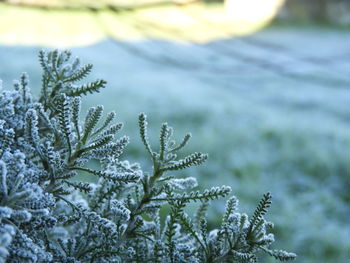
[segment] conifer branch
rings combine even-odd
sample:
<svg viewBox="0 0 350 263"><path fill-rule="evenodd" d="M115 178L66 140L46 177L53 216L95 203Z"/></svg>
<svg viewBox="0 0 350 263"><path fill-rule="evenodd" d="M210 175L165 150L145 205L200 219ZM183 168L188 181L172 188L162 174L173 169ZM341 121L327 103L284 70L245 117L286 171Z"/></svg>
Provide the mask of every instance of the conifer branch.
<svg viewBox="0 0 350 263"><path fill-rule="evenodd" d="M105 88L107 82L103 80L96 80L96 81L81 85L81 86L75 88L71 88L73 89L65 94L67 94L67 96L73 97L83 95L91 94L95 93L99 93L100 89Z"/></svg>
<svg viewBox="0 0 350 263"><path fill-rule="evenodd" d="M185 169L190 167L199 165L203 163L207 160L208 156L208 155L200 153L195 153L186 157L186 158L176 162L173 164L162 168L161 170L164 171L172 171Z"/></svg>
<svg viewBox="0 0 350 263"><path fill-rule="evenodd" d="M265 214L267 213L267 209L271 206L271 201L272 197L270 193L269 192L265 194L264 194L262 199L260 201L255 211L253 216L250 220L250 227L248 232L250 232L257 222L262 219Z"/></svg>
<svg viewBox="0 0 350 263"><path fill-rule="evenodd" d="M147 124L148 126L147 120L147 116L143 113L142 112L139 116L139 123L140 133L141 139L147 150L152 157L153 157L153 152L149 143L147 133Z"/></svg>
<svg viewBox="0 0 350 263"><path fill-rule="evenodd" d="M116 115L111 111L102 122L103 106L90 108L84 120L80 120L81 95L97 91L105 85L104 81L79 84L91 71L92 65L80 66L80 59L72 59L71 52L54 50L50 52L40 51L39 60L43 71L41 95L38 101L30 95L28 76L24 73L15 84L13 92L3 91L0 96L0 150L0 262L72 262L91 263L95 262L182 263L256 262L258 253L262 251L282 262L295 259L295 254L270 248L275 239L270 231L272 224L263 218L271 204L271 194L265 194L250 219L247 214L238 212L238 199L234 197L228 199L220 228L209 231L206 217L209 201L227 196L232 190L227 186L215 187L197 192L197 178L178 176L175 171L202 164L207 158L207 154L195 153L178 160L178 151L187 145L191 134L186 135L180 144L176 146L172 128L165 123L161 126L158 152L152 151L147 134L147 121L145 113L139 116L140 138L152 160L152 170L147 172L142 170L139 164L120 159L129 139L126 135L116 140L115 135L122 127L122 123L113 123ZM184 212L190 201L201 202L193 218ZM165 222L160 215L160 211L166 204L171 211ZM84 172L98 177L93 183L86 179Z"/></svg>

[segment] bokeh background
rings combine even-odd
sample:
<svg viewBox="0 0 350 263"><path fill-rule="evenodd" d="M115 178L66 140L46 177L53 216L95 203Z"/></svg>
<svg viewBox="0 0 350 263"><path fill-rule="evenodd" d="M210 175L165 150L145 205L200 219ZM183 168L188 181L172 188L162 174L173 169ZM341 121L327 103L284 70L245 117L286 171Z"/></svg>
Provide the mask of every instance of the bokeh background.
<svg viewBox="0 0 350 263"><path fill-rule="evenodd" d="M116 110L121 121L126 124L123 133L131 135L131 142L125 155L129 159L140 162L147 169L151 168L138 136L137 117L139 112L146 112L149 117L150 129L149 134L153 141L157 141L160 125L164 120L174 127L179 140L188 130L194 135L187 152L200 151L209 153L210 159L205 165L182 174L196 176L202 187L225 184L231 186L235 195L240 199L241 210L251 212L263 193L270 190L274 196L274 203L268 218L276 223L275 232L278 241L275 246L296 252L299 256L296 262L345 263L350 261L350 0L228 0L224 1L158 0L0 0L0 78L5 89L10 89L14 80L24 71L30 73L32 91L37 94L40 88L40 69L37 57L38 49L69 48L84 62L95 64L91 78L102 78L108 81L108 88L86 99L84 108L102 103L107 111ZM224 208L224 202L217 202L210 212L210 225L214 228Z"/></svg>

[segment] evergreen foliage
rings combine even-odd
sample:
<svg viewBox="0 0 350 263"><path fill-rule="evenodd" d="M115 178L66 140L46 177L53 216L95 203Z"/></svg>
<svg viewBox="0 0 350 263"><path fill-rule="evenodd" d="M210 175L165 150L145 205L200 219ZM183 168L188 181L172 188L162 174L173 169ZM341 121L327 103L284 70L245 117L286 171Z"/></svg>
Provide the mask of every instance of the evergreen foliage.
<svg viewBox="0 0 350 263"><path fill-rule="evenodd" d="M116 115L113 111L103 118L103 107L99 106L89 109L83 122L80 117L81 96L98 91L105 86L105 81L99 80L85 84L76 84L90 73L92 65L80 66L79 59L71 59L71 52L47 51L38 54L43 72L41 95L38 100L31 97L27 75L23 74L12 91L2 91L0 98L0 173L1 177L0 192L0 262L63 262L133 262L137 263L148 262L170 263L201 262L211 263L228 262L257 262L257 253L261 251L281 261L293 260L297 255L280 250L270 249L275 237L269 231L272 225L264 217L271 203L270 193L264 195L252 217L237 212L238 200L234 197L228 199L221 226L217 229L209 231L207 227L206 213L210 200L229 196L231 189L227 186L215 187L202 191L195 190L198 181L194 178L177 178L172 172L201 164L207 160L207 154L195 153L183 158L178 158L178 153L189 141L190 133L178 144L172 139L173 129L165 123L161 126L159 150L155 152L148 139L146 114L140 114L139 121L141 139L146 148L153 166L152 172L144 172L137 163L133 164L120 158L129 141L127 137L115 138L122 127L122 123L113 123ZM76 177L81 170L99 178L97 183L77 181ZM193 218L185 212L185 206L191 202L201 202ZM167 203L171 210L164 223L160 218L160 210ZM87 164L92 161L99 162L99 169L88 168Z"/></svg>

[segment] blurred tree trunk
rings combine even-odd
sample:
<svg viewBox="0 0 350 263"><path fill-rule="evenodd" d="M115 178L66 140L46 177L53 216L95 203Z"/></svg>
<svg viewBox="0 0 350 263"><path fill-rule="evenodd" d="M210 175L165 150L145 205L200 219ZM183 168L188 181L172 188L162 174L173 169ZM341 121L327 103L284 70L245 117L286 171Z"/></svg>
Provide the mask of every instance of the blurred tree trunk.
<svg viewBox="0 0 350 263"><path fill-rule="evenodd" d="M350 3L350 0L287 0L284 10L289 18L295 19L308 20L318 22L332 22L338 18L334 15L333 10L335 10L338 5L342 4L345 6Z"/></svg>
<svg viewBox="0 0 350 263"><path fill-rule="evenodd" d="M309 1L305 1L308 3L309 7L310 16L313 21L322 22L324 22L328 20L328 4L329 0L307 0Z"/></svg>

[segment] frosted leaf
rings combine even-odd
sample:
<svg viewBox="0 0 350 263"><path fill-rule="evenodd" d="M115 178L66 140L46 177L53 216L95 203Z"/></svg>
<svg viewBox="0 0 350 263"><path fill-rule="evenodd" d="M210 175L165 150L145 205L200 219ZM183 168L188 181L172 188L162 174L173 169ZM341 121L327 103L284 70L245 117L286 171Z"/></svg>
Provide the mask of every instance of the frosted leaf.
<svg viewBox="0 0 350 263"><path fill-rule="evenodd" d="M113 213L113 214L117 221L128 221L130 217L130 212L120 201L116 200L112 200L111 203L111 210Z"/></svg>
<svg viewBox="0 0 350 263"><path fill-rule="evenodd" d="M169 183L171 187L173 187L174 190L190 190L198 186L198 184L196 178L192 177L186 177L188 178L178 179L172 179Z"/></svg>

